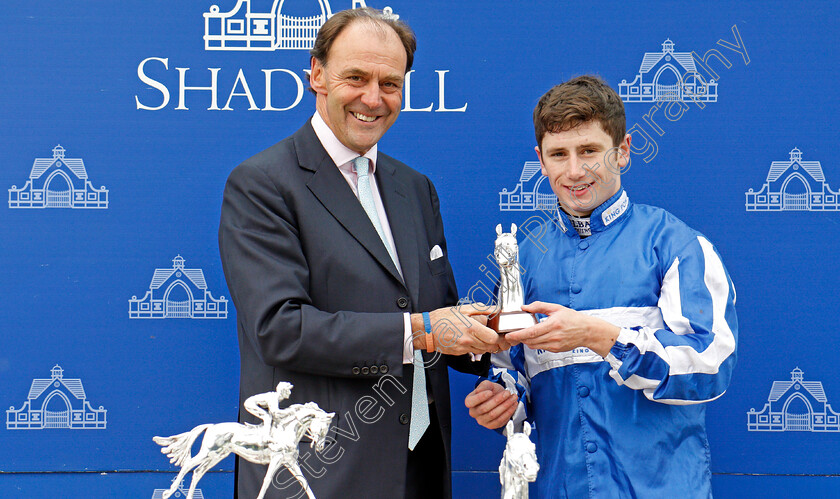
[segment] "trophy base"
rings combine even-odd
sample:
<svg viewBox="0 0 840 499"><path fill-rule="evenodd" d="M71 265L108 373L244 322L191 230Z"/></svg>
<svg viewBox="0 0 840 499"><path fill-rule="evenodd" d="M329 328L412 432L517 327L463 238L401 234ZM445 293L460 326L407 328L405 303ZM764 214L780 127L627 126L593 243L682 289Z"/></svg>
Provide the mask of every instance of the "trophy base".
<svg viewBox="0 0 840 499"><path fill-rule="evenodd" d="M501 312L490 317L488 321L488 327L494 330L499 334L504 334L516 331L535 325L537 322L534 315L523 311L512 311L510 312Z"/></svg>

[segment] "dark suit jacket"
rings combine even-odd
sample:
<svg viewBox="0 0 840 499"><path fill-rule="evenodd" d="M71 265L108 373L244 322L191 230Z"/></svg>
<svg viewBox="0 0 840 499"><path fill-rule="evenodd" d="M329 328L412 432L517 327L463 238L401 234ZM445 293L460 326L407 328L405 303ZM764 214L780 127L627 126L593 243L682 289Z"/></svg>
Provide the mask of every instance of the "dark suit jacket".
<svg viewBox="0 0 840 499"><path fill-rule="evenodd" d="M281 379L295 385L289 403L315 402L323 409L335 413L336 440L320 457L306 445L301 445L301 463L315 495L320 498L401 498L404 492L413 367L402 365L404 313L426 311L457 303L457 292L447 253L437 194L428 178L387 155L379 153L376 176L404 275L403 281L364 210L308 123L293 135L242 163L232 172L225 187L219 237L224 272L236 310L241 362L240 421L259 422L241 409L243 400L253 394L273 390ZM428 384L434 398L446 451L447 471L450 467L450 409L447 364L460 364L461 369L480 372L463 359L444 356L445 362L438 362L427 369ZM256 498L266 468L239 460L237 483L239 498ZM268 497L294 497L300 490L285 472L278 480L290 479L288 489L271 488ZM431 262L428 254L438 244L445 255Z"/></svg>

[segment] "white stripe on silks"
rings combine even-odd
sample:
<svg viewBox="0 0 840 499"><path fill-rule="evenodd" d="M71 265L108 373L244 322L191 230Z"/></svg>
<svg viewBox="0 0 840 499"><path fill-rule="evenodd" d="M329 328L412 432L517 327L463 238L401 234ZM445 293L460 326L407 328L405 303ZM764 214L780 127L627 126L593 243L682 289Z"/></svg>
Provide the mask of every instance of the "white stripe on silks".
<svg viewBox="0 0 840 499"><path fill-rule="evenodd" d="M500 374L501 378L505 385L507 391L518 396L517 382L513 377L508 370L503 369L493 368L494 374ZM514 430L521 432L523 424L526 420L527 416L524 403L520 401L517 403L517 407L511 419L514 423ZM521 373L518 373L519 381L525 390L526 397L530 397L530 387L528 381L523 377Z"/></svg>
<svg viewBox="0 0 840 499"><path fill-rule="evenodd" d="M721 364L735 351L734 334L726 321L725 314L730 286L722 262L715 252L710 242L704 238L697 237L703 253L705 266L704 283L710 294L713 314L712 330L713 338L711 343L702 353L689 346L672 346L664 347L654 336L655 330L644 328L640 330L622 329L617 341L624 344L632 344L643 354L654 353L669 364L669 377L688 374L717 374ZM617 372L623 363L610 354L607 359L611 365L610 376L618 382L631 388L643 390L647 398L653 400L653 392L659 384L659 380L653 380L634 375L623 381ZM684 401L684 403L697 403L705 401ZM663 311L664 317L671 315ZM678 324L682 319L676 318Z"/></svg>
<svg viewBox="0 0 840 499"><path fill-rule="evenodd" d="M580 312L590 316L599 318L619 327L627 327L646 326L654 328L660 328L664 327L662 312L659 307L651 306L646 307L615 307L600 309L581 310Z"/></svg>
<svg viewBox="0 0 840 499"><path fill-rule="evenodd" d="M623 385L635 390L644 390L647 397L652 400L653 391L659 386L660 381L655 379L648 379L634 374L625 380L621 378L616 369L615 368L610 371L610 375L619 385ZM610 353L607 358L618 361ZM619 361L618 366L622 365Z"/></svg>
<svg viewBox="0 0 840 499"><path fill-rule="evenodd" d="M667 324L670 330L679 335L690 334L694 333L689 320L682 315L681 299L679 285L679 258L676 258L664 276L660 291L660 296L658 305L661 310L664 322Z"/></svg>
<svg viewBox="0 0 840 499"><path fill-rule="evenodd" d="M712 296L713 302L713 325L712 329L715 334L715 338L711 346L706 350L715 353L718 359L717 367L735 351L736 342L732 331L726 319L725 315L729 290L729 281L722 263L710 242L704 238L698 238L706 260L706 269L704 281Z"/></svg>
<svg viewBox="0 0 840 499"><path fill-rule="evenodd" d="M548 370L573 364L579 364L601 362L606 360L596 353L586 348L580 348L565 352L536 351L524 346L525 363L527 374L531 377ZM627 327L646 326L654 330L665 327L659 307L649 306L651 307L614 307L603 309L580 310L580 312L606 321L620 327Z"/></svg>
<svg viewBox="0 0 840 499"><path fill-rule="evenodd" d="M491 365L503 369L507 369L514 370L509 350L505 350L500 352L491 354Z"/></svg>
<svg viewBox="0 0 840 499"><path fill-rule="evenodd" d="M702 353L689 346L672 346L664 347L655 337L655 329L645 327L641 330L622 329L617 340L620 344L633 344L643 355L650 351L669 363L669 375L695 374L715 374L724 360L734 351L735 345L734 336L725 318L725 311L729 289L729 285L722 263L707 240L698 237L705 260L704 282L712 300L713 323L711 332L714 336L711 344ZM689 320L680 314L674 320L678 323ZM666 318L677 311L662 312Z"/></svg>
<svg viewBox="0 0 840 499"><path fill-rule="evenodd" d="M701 400L696 400L670 399L658 399L657 402L658 402L670 405L690 405L703 403L707 403L715 400L719 398L725 394L726 390L725 390L718 395L709 399Z"/></svg>
<svg viewBox="0 0 840 499"><path fill-rule="evenodd" d="M502 370L501 374L501 378L505 385L507 391L514 395L518 397L517 382L510 373L510 372L506 370Z"/></svg>
<svg viewBox="0 0 840 499"><path fill-rule="evenodd" d="M559 352L552 352L545 350L535 350L525 347L525 364L528 376L533 377L542 372L552 369L569 365L600 362L604 360L601 356L587 348L577 348L571 351Z"/></svg>
<svg viewBox="0 0 840 499"><path fill-rule="evenodd" d="M623 380L615 370L611 370L609 374L616 381L619 386L623 385L635 390L642 391L646 398L652 401L669 405L691 405L709 402L715 400L724 394L725 391L720 394L708 399L700 400L678 399L654 399L653 395L660 381L647 379L636 375L631 376L627 380Z"/></svg>

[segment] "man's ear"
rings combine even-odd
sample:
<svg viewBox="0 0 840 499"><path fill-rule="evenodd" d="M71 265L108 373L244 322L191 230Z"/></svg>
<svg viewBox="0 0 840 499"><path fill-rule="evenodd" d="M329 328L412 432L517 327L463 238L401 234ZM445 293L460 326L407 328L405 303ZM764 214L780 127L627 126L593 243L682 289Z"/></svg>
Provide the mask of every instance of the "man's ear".
<svg viewBox="0 0 840 499"><path fill-rule="evenodd" d="M535 146L535 151L536 153L541 166L541 173L546 176L548 176L548 173L545 167L544 163L542 159L540 147L539 146Z"/></svg>
<svg viewBox="0 0 840 499"><path fill-rule="evenodd" d="M630 161L630 153L631 135L627 133L621 142L618 147L619 156L617 159L618 164L621 172L623 172L628 168L626 168Z"/></svg>
<svg viewBox="0 0 840 499"><path fill-rule="evenodd" d="M326 79L326 72L324 66L314 57L311 58L310 86L317 94L326 94L326 89L325 81Z"/></svg>

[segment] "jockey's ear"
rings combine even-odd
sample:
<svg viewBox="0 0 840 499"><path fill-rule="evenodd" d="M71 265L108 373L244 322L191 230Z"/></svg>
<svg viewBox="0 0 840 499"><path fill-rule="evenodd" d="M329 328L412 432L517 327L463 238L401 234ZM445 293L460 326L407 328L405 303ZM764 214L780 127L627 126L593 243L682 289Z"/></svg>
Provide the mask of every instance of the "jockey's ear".
<svg viewBox="0 0 840 499"><path fill-rule="evenodd" d="M524 422L523 425L523 432L526 436L530 436L531 431L531 427L529 423L528 422Z"/></svg>
<svg viewBox="0 0 840 499"><path fill-rule="evenodd" d="M502 228L501 224L497 224L496 229L497 236L500 236L502 233Z"/></svg>

